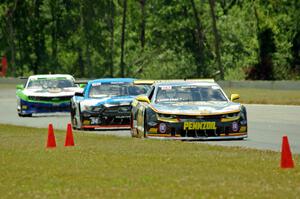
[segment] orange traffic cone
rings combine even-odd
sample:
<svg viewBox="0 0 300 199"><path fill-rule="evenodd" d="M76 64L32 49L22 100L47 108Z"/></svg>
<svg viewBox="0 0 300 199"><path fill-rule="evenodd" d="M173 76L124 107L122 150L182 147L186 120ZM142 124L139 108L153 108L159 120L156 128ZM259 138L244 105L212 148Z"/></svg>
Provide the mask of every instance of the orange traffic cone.
<svg viewBox="0 0 300 199"><path fill-rule="evenodd" d="M289 142L288 143L288 138L287 136L283 136L282 140L282 144L281 159L281 168L294 168L294 163L293 161L291 152Z"/></svg>
<svg viewBox="0 0 300 199"><path fill-rule="evenodd" d="M56 144L55 137L53 129L53 125L50 123L48 126L48 133L47 144L47 148L52 148L56 147Z"/></svg>
<svg viewBox="0 0 300 199"><path fill-rule="evenodd" d="M72 131L72 127L70 123L68 123L67 128L67 130L65 142L65 146L74 146L74 140Z"/></svg>

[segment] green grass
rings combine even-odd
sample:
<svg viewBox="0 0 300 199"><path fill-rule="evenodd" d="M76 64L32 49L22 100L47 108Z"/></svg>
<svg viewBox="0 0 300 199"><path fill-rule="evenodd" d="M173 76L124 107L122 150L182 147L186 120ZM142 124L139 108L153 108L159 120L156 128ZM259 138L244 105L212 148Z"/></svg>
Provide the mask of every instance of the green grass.
<svg viewBox="0 0 300 199"><path fill-rule="evenodd" d="M272 104L293 105L300 105L300 92L296 90L277 90L265 89L245 88L225 88L224 90L228 96L229 98L231 93L236 93L240 94L240 98L239 102L243 103L254 104Z"/></svg>
<svg viewBox="0 0 300 199"><path fill-rule="evenodd" d="M294 156L297 168L285 170L279 168L280 153L246 149L234 147L223 147L176 141L163 141L139 139L79 133L74 132L76 147L63 147L65 131L55 131L58 148L46 150L45 145L47 133L47 129L42 129L0 125L0 188L1 198L127 198L297 198L300 194L300 182L299 155Z"/></svg>
<svg viewBox="0 0 300 199"><path fill-rule="evenodd" d="M16 89L17 84L12 84L4 83L0 83L0 89Z"/></svg>
<svg viewBox="0 0 300 199"><path fill-rule="evenodd" d="M240 94L241 98L238 102L252 104L271 104L300 105L300 92L296 90L276 90L266 89L246 88L224 88L224 90L228 96L229 98L231 93L236 93ZM0 90L3 89L16 89L16 84L0 84Z"/></svg>

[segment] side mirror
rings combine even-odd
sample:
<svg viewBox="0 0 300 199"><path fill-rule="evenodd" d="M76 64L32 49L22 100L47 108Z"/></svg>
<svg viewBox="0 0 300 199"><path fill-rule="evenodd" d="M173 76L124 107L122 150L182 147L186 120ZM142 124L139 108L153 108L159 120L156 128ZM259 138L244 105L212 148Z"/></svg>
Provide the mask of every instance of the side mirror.
<svg viewBox="0 0 300 199"><path fill-rule="evenodd" d="M20 90L23 90L24 89L24 85L23 84L20 84L16 85L16 88Z"/></svg>
<svg viewBox="0 0 300 199"><path fill-rule="evenodd" d="M234 101L240 98L239 94L231 94L231 101Z"/></svg>
<svg viewBox="0 0 300 199"><path fill-rule="evenodd" d="M150 103L150 101L148 97L144 95L140 95L135 98L135 99L140 102L143 102Z"/></svg>
<svg viewBox="0 0 300 199"><path fill-rule="evenodd" d="M75 96L82 97L84 97L84 93L82 92L75 92Z"/></svg>

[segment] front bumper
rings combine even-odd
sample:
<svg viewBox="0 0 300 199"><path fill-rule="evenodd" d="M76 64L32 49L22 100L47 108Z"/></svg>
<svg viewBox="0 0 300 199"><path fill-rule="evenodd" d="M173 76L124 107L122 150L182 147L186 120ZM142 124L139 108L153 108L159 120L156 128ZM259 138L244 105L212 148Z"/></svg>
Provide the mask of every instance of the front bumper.
<svg viewBox="0 0 300 199"><path fill-rule="evenodd" d="M247 121L245 120L237 119L237 120L222 122L219 120L185 120L177 122L172 121L172 122L163 121L149 122L146 128L146 137L155 139L159 139L186 140L226 140L243 139L248 137L247 132Z"/></svg>
<svg viewBox="0 0 300 199"><path fill-rule="evenodd" d="M119 130L124 129L130 129L130 125L84 125L83 124L82 129L101 130L116 130L121 129Z"/></svg>
<svg viewBox="0 0 300 199"><path fill-rule="evenodd" d="M70 112L70 101L58 103L53 103L35 102L30 102L23 100L21 100L18 108L21 114L26 114L41 113L45 113L64 112Z"/></svg>
<svg viewBox="0 0 300 199"><path fill-rule="evenodd" d="M81 120L82 126L80 126L84 129L130 129L130 115L131 107L129 106L115 106L113 107L105 108L98 111L88 111L86 110L81 112Z"/></svg>
<svg viewBox="0 0 300 199"><path fill-rule="evenodd" d="M147 137L153 139L166 140L174 140L191 141L205 141L222 140L238 140L243 139L248 137L247 134L242 135L226 136L222 136L202 137L204 136L196 137L172 137L174 136L167 137L153 136L149 136Z"/></svg>

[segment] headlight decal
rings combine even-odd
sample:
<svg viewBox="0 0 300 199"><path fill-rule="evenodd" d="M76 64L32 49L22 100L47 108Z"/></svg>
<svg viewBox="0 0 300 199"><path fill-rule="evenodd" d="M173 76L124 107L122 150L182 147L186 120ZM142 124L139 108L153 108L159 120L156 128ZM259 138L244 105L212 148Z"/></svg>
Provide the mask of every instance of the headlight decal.
<svg viewBox="0 0 300 199"><path fill-rule="evenodd" d="M229 122L234 121L240 119L241 115L239 111L238 113L234 113L228 114L223 115L221 119L221 122Z"/></svg>
<svg viewBox="0 0 300 199"><path fill-rule="evenodd" d="M157 114L157 119L160 121L164 122L175 123L179 122L179 118L176 117L176 115L171 115L161 114Z"/></svg>

